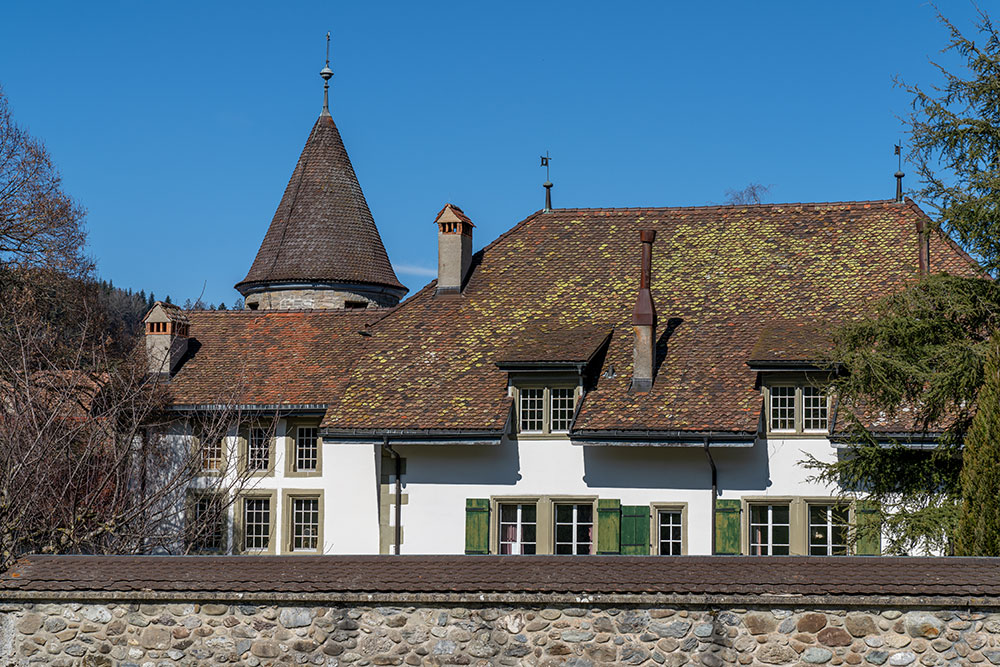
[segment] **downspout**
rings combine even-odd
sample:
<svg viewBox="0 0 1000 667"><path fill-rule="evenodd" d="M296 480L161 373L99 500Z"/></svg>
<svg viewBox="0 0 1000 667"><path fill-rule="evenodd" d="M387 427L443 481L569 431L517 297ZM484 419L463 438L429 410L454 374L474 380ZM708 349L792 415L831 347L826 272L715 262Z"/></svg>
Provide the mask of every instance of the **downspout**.
<svg viewBox="0 0 1000 667"><path fill-rule="evenodd" d="M716 555L716 510L717 488L717 469L712 456L710 452L708 435L703 438L704 450L711 469L712 516L711 523L711 551L712 555Z"/></svg>
<svg viewBox="0 0 1000 667"><path fill-rule="evenodd" d="M394 538L396 555L401 554L401 502L402 498L401 475L401 457L389 444L389 439L388 435L383 435L383 448L394 458L395 464L395 532Z"/></svg>

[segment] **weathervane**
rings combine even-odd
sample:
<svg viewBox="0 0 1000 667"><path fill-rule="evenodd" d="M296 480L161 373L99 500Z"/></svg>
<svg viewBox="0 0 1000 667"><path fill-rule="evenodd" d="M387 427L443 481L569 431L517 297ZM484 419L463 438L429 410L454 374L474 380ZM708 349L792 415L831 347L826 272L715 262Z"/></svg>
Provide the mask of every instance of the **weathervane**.
<svg viewBox="0 0 1000 667"><path fill-rule="evenodd" d="M896 201L900 202L903 201L903 197L902 180L905 175L901 167L901 142L894 145L894 152L898 159L898 166L897 171L894 175L896 179Z"/></svg>
<svg viewBox="0 0 1000 667"><path fill-rule="evenodd" d="M329 30L326 35L326 66L321 70L320 75L324 80L324 96L323 109L321 115L329 116L330 114L328 104L329 79L333 76L333 71L329 68L330 35Z"/></svg>
<svg viewBox="0 0 1000 667"><path fill-rule="evenodd" d="M553 185L550 180L549 175L549 168L550 158L549 153L547 150L545 155L540 157L540 166L544 166L546 169L546 182L542 185L546 190L545 206L544 211L549 213L552 209L551 198L551 189Z"/></svg>

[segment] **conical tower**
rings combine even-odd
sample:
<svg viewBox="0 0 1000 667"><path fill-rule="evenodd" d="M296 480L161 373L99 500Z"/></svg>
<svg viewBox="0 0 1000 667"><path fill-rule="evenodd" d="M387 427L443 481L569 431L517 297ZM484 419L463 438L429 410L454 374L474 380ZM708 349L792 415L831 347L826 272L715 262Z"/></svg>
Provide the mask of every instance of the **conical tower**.
<svg viewBox="0 0 1000 667"><path fill-rule="evenodd" d="M325 81L323 109L311 132L256 257L246 277L234 287L244 296L247 307L253 309L331 308L366 308L395 306L407 290L397 279L339 133L328 108L328 82L332 74L328 61L321 74Z"/></svg>

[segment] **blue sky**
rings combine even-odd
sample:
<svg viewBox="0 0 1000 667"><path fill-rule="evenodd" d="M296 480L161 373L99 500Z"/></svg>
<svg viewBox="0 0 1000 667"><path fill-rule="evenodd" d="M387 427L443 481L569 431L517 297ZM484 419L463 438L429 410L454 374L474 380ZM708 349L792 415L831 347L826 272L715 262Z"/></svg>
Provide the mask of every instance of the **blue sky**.
<svg viewBox="0 0 1000 667"><path fill-rule="evenodd" d="M458 203L476 223L476 249L542 206L544 173L537 155L551 151L555 207L667 206L715 203L752 181L771 185L770 202L888 199L894 192L892 149L910 100L892 84L894 75L927 84L937 80L928 58L936 57L948 38L928 3L915 1L763 2L257 2L8 2L0 30L0 79L19 123L45 142L64 177L65 189L88 209L89 248L102 277L181 302L186 298L231 303L259 245L321 104L324 33L333 33L331 106L395 269L412 292L427 282L437 265L434 216L445 202ZM972 4L944 2L945 13L971 31Z"/></svg>

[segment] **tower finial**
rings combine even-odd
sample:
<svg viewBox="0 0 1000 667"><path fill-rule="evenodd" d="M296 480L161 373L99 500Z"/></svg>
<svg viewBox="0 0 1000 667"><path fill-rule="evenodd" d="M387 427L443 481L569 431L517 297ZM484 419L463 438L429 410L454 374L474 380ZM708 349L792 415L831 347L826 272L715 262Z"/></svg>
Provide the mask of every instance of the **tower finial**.
<svg viewBox="0 0 1000 667"><path fill-rule="evenodd" d="M903 195L902 180L905 175L901 168L901 144L896 144L894 147L896 156L898 157L898 166L897 171L894 175L896 179L896 195L895 199L898 203L903 201Z"/></svg>
<svg viewBox="0 0 1000 667"><path fill-rule="evenodd" d="M544 212L549 212L552 210L551 195L551 189L553 186L549 178L549 166L550 158L548 150L545 156L540 156L541 162L540 166L544 166L546 169L546 182L542 185L546 190L545 205Z"/></svg>
<svg viewBox="0 0 1000 667"><path fill-rule="evenodd" d="M321 70L320 75L324 80L324 98L321 116L330 116L328 100L329 80L333 75L333 71L329 68L330 32L328 31L326 35L326 66Z"/></svg>

